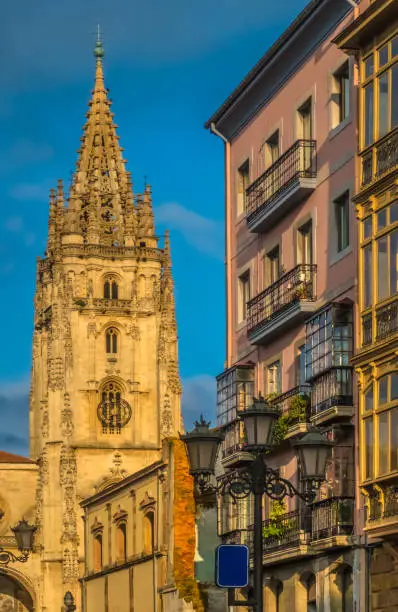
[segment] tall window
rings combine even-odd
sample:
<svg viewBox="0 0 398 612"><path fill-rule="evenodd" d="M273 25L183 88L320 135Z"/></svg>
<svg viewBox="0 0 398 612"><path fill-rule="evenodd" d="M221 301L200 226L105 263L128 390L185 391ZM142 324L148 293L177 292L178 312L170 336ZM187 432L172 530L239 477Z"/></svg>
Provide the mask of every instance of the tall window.
<svg viewBox="0 0 398 612"><path fill-rule="evenodd" d="M154 549L154 512L147 512L144 516L144 553L149 554L153 553Z"/></svg>
<svg viewBox="0 0 398 612"><path fill-rule="evenodd" d="M125 562L127 559L127 526L125 522L121 522L117 527L116 539L117 555L117 560Z"/></svg>
<svg viewBox="0 0 398 612"><path fill-rule="evenodd" d="M106 332L106 353L111 354L116 354L118 351L118 333L116 329L114 328L109 328Z"/></svg>
<svg viewBox="0 0 398 612"><path fill-rule="evenodd" d="M392 130L398 125L398 35L395 35L362 60L362 97L364 124L364 130L362 138L362 146L366 147Z"/></svg>
<svg viewBox="0 0 398 612"><path fill-rule="evenodd" d="M349 191L347 191L334 201L335 223L336 224L337 252L339 253L349 246L349 224L350 219L349 198Z"/></svg>
<svg viewBox="0 0 398 612"><path fill-rule="evenodd" d="M372 270L372 246L373 245L369 244L362 249L363 265L363 308L371 307L372 301L372 281L373 277Z"/></svg>
<svg viewBox="0 0 398 612"><path fill-rule="evenodd" d="M295 368L296 372L296 385L301 386L305 384L306 380L306 370L305 363L306 357L305 344L298 347L296 359L296 364Z"/></svg>
<svg viewBox="0 0 398 612"><path fill-rule="evenodd" d="M239 277L238 284L238 323L245 321L247 317L247 303L250 299L250 270L248 270Z"/></svg>
<svg viewBox="0 0 398 612"><path fill-rule="evenodd" d="M237 182L238 182L237 189L238 193L237 202L237 213L238 215L242 214L245 210L246 204L246 191L249 186L250 182L250 171L249 158L239 167L238 171Z"/></svg>
<svg viewBox="0 0 398 612"><path fill-rule="evenodd" d="M374 400L373 385L371 385L365 392L363 400L363 408L364 418L363 422L364 444L364 456L363 477L365 480L373 478L374 474L374 453L373 455L374 439L373 418Z"/></svg>
<svg viewBox="0 0 398 612"><path fill-rule="evenodd" d="M377 249L378 281L377 299L381 300L398 293L398 228L376 240Z"/></svg>
<svg viewBox="0 0 398 612"><path fill-rule="evenodd" d="M313 264L312 234L312 221L310 220L298 229L298 233L297 252L298 263L303 264Z"/></svg>
<svg viewBox="0 0 398 612"><path fill-rule="evenodd" d="M116 281L114 280L106 280L104 284L104 298L109 299L118 299L118 285Z"/></svg>
<svg viewBox="0 0 398 612"><path fill-rule="evenodd" d="M269 252L266 256L265 261L265 286L269 286L278 280L280 275L280 251L279 246L277 246Z"/></svg>
<svg viewBox="0 0 398 612"><path fill-rule="evenodd" d="M311 140L313 132L312 121L312 99L310 96L306 101L297 111L298 115L298 132L299 138L306 140Z"/></svg>
<svg viewBox="0 0 398 612"><path fill-rule="evenodd" d="M280 155L279 134L279 130L276 130L270 137L266 142L266 165L269 166L276 162Z"/></svg>
<svg viewBox="0 0 398 612"><path fill-rule="evenodd" d="M265 367L265 387L267 395L272 394L281 394L281 363L279 360Z"/></svg>
<svg viewBox="0 0 398 612"><path fill-rule="evenodd" d="M93 541L93 559L94 571L98 572L102 570L103 564L103 547L102 534L95 534Z"/></svg>
<svg viewBox="0 0 398 612"><path fill-rule="evenodd" d="M377 418L378 424L378 467L377 472L379 476L393 472L398 469L398 372L392 372L379 379L377 384L378 392L376 405L378 409L378 414Z"/></svg>
<svg viewBox="0 0 398 612"><path fill-rule="evenodd" d="M349 62L347 61L334 73L332 85L333 89L332 96L332 127L336 127L349 116L350 106L350 90L349 67Z"/></svg>

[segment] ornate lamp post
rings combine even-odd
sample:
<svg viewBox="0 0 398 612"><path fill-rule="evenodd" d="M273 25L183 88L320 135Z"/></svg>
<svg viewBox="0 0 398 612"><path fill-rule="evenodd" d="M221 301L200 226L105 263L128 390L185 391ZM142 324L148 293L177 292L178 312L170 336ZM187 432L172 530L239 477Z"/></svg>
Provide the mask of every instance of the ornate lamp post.
<svg viewBox="0 0 398 612"><path fill-rule="evenodd" d="M0 566L3 565L7 566L11 562L26 562L33 548L33 544L34 534L37 528L33 525L29 525L28 522L23 519L13 528L11 528L14 534L18 548L21 553L20 557L16 555L11 551L8 551L1 547L0 548Z"/></svg>
<svg viewBox="0 0 398 612"><path fill-rule="evenodd" d="M234 588L228 591L228 606L251 606L255 612L263 612L263 587L262 583L263 563L262 510L262 498L264 494L274 500L280 500L297 495L307 504L312 503L315 497L316 490L325 478L326 462L332 443L324 439L320 432L315 429L293 444L296 450L301 469L303 482L307 485L303 493L299 492L291 482L279 476L277 471L267 466L265 462L265 453L271 449L274 427L280 413L269 407L261 395L250 408L237 414L243 421L247 439L246 450L255 455L255 459L243 467L222 476L215 485L209 481L214 472L216 459L224 435L220 431L209 428L210 423L206 423L202 416L192 432L180 436L185 443L190 464L190 470L201 493L229 494L234 499L242 499L254 494L254 552L253 598L245 601L235 601Z"/></svg>

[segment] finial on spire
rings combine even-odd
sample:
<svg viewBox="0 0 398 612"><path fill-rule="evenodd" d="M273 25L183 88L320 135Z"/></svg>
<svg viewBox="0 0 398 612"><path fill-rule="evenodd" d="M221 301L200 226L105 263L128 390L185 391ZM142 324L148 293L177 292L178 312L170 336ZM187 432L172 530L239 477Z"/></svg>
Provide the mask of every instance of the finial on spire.
<svg viewBox="0 0 398 612"><path fill-rule="evenodd" d="M97 38L96 45L94 51L94 55L97 59L98 60L102 59L104 56L104 50L102 45L101 30L100 26L98 23L97 30Z"/></svg>

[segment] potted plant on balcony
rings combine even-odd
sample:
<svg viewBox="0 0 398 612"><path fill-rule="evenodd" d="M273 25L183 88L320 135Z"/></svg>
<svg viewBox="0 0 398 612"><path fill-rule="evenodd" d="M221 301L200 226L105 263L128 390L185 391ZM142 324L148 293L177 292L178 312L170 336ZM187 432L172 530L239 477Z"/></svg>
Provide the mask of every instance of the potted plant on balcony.
<svg viewBox="0 0 398 612"><path fill-rule="evenodd" d="M307 413L310 403L310 399L308 395L303 393L299 393L291 399L289 406L289 416L290 424L301 423L305 422L307 417Z"/></svg>
<svg viewBox="0 0 398 612"><path fill-rule="evenodd" d="M265 547L267 547L267 541L270 545L272 541L277 546L282 545L284 540L294 528L294 520L284 518L286 515L286 506L285 501L273 500L269 519L263 529L263 535Z"/></svg>

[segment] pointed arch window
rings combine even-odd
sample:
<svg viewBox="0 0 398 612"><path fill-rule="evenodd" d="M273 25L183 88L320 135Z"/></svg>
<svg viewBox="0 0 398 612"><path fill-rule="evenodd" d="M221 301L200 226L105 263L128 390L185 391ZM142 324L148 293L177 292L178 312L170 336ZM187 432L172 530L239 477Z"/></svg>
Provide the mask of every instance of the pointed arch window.
<svg viewBox="0 0 398 612"><path fill-rule="evenodd" d="M118 288L118 284L116 280L106 280L104 284L104 298L107 299L118 299L119 290Z"/></svg>
<svg viewBox="0 0 398 612"><path fill-rule="evenodd" d="M116 329L114 328L109 328L106 332L106 353L109 354L116 354L118 351L118 333Z"/></svg>
<svg viewBox="0 0 398 612"><path fill-rule="evenodd" d="M121 432L121 428L125 426L130 421L132 414L131 408L127 401L122 398L122 391L120 385L114 381L108 381L102 389L101 400L97 409L98 418L102 424L103 428L103 433L118 434Z"/></svg>

